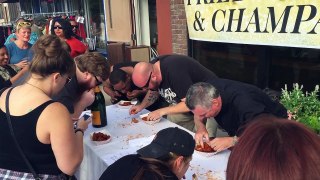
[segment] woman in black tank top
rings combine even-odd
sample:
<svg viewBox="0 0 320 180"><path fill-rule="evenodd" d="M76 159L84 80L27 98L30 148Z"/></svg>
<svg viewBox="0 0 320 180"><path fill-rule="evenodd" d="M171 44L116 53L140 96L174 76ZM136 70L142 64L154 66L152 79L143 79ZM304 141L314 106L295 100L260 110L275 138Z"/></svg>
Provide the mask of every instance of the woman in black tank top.
<svg viewBox="0 0 320 180"><path fill-rule="evenodd" d="M18 179L24 177L31 180L35 176L40 176L40 178L57 179L61 179L61 174L72 176L81 162L83 157L83 133L87 128L89 121L79 120L78 125L78 129L74 130L72 121L69 113L65 106L51 99L52 96L58 94L61 89L70 81L70 77L75 73L75 65L73 60L67 51L67 45L57 37L52 35L45 35L40 38L33 47L33 59L29 67L30 75L29 79L22 85L9 90L5 90L0 97L0 177L5 177L1 175L9 174L9 178L14 178ZM10 132L10 127L9 122L11 122L14 136ZM9 108L10 114L7 119L6 108ZM19 146L21 147L22 153L18 153ZM17 144L7 142L13 142L16 139ZM28 160L32 167L27 165ZM8 105L4 104L8 99ZM22 158L24 153L26 159ZM36 172L32 173L33 169ZM9 95L8 91L11 91Z"/></svg>

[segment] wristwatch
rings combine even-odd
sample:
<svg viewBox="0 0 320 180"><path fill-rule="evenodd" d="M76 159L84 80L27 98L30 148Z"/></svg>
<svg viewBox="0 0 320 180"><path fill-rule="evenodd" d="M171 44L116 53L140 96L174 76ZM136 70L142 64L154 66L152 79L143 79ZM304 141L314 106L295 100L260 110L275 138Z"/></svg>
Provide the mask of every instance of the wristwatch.
<svg viewBox="0 0 320 180"><path fill-rule="evenodd" d="M236 136L237 135L233 136L232 146L236 145L238 141L238 137Z"/></svg>

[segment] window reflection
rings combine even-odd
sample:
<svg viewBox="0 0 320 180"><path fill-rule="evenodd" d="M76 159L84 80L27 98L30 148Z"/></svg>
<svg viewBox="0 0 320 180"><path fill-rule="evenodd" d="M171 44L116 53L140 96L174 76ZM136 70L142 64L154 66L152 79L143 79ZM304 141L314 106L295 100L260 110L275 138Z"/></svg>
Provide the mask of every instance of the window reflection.
<svg viewBox="0 0 320 180"><path fill-rule="evenodd" d="M222 43L198 41L192 41L194 57L201 63L217 74L219 77L231 79L240 81L256 85L262 89L268 87L272 89L280 91L285 85L292 86L293 83L304 84L304 89L308 91L313 90L316 84L319 84L320 70L320 49L297 48L287 47L265 46L238 44Z"/></svg>

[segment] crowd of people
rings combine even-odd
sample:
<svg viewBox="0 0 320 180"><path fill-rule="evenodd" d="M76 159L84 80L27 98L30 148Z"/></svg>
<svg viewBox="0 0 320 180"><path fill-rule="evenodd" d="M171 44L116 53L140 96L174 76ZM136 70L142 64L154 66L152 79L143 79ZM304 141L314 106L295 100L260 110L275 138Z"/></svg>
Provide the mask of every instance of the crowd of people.
<svg viewBox="0 0 320 180"><path fill-rule="evenodd" d="M129 114L135 114L146 108L151 111L147 118L152 121L165 116L171 121L195 133L194 137L187 131L177 128L166 128L158 132L154 140L135 154L123 157L107 168L100 179L182 179L188 169L196 144L208 143L217 153L233 147L228 163L226 174L227 179L317 179L320 175L320 140L318 135L297 122L288 120L287 110L281 103L274 101L260 89L255 86L219 77L191 57L180 55L168 55L160 56L150 62L133 62L110 65L104 56L96 52L88 52L85 44L74 34L76 26L63 18L52 21L51 35L36 34L40 35L33 45L29 42L32 31L33 23L19 19L16 25L15 35L7 45L0 44L0 145L0 179L34 178L49 179L72 179L83 157L83 135L91 121L79 117L82 111L93 103L94 97L93 88L102 84L104 90L110 97L112 104L122 100L138 99L138 103L129 110ZM228 136L215 138L217 126L227 132ZM28 76L21 85L12 85L24 75ZM35 22L36 28L41 29L42 23Z"/></svg>

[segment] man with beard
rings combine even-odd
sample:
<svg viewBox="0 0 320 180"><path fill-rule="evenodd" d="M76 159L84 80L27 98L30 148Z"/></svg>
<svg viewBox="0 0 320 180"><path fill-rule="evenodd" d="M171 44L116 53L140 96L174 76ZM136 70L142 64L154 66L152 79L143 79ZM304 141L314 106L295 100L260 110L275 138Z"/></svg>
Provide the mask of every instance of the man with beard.
<svg viewBox="0 0 320 180"><path fill-rule="evenodd" d="M70 83L67 83L58 95L53 98L55 100L60 102L66 106L70 113L72 118L77 119L80 115L83 110L93 103L94 99L94 95L93 88L100 85L101 83L107 79L110 73L110 69L109 65L107 61L103 56L96 52L92 52L84 54L78 56L74 59L76 64L76 71L75 76L70 79Z"/></svg>

